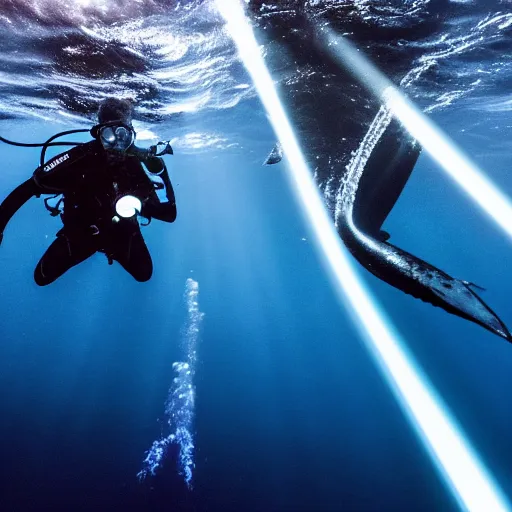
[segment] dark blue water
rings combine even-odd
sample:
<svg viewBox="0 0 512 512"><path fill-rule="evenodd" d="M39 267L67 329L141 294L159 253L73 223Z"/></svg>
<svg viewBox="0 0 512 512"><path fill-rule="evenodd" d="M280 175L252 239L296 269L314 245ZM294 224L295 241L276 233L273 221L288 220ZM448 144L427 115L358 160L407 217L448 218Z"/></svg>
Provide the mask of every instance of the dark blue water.
<svg viewBox="0 0 512 512"><path fill-rule="evenodd" d="M174 157L166 157L177 197L178 219L172 226L155 221L143 231L156 268L150 282L138 284L119 266L98 253L47 288L33 284L32 270L60 227L60 221L47 215L41 200L33 199L9 223L0 251L0 391L0 497L0 510L10 511L291 511L458 511L457 503L363 345L360 334L333 291L286 178L286 161L271 167L260 166L276 140L256 98L243 101L236 109L209 111L150 127L162 138L209 130L235 134L232 147L219 149L220 143L194 150L178 142ZM512 498L512 413L510 406L512 351L509 344L479 327L414 299L376 279L361 268L360 274L396 326L419 363L506 494ZM509 299L511 242L424 154L384 227L396 244L458 277L486 287L485 298L510 327L512 320ZM182 340L188 312L183 296L188 278L198 281L200 309L203 313L196 370L195 463L193 489L188 491L177 469L176 450L172 449L157 474L141 483L137 478L146 451L165 429L164 406L173 377L172 362L182 359ZM510 197L512 193L509 156L512 125L506 104L485 113L468 100L434 113L433 117ZM5 146L0 147L3 163L0 195L2 199L37 167L38 151ZM2 120L0 134L22 141L42 140L71 124L49 118Z"/></svg>

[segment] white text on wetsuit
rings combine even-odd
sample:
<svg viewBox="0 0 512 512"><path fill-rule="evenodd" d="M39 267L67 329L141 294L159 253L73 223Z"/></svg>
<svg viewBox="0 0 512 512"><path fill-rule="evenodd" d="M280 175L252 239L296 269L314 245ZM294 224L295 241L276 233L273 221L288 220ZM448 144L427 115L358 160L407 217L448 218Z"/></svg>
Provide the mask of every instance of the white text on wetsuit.
<svg viewBox="0 0 512 512"><path fill-rule="evenodd" d="M68 159L69 159L69 154L67 153L62 156L49 163L49 164L44 167L44 172L47 172L51 170L55 167Z"/></svg>

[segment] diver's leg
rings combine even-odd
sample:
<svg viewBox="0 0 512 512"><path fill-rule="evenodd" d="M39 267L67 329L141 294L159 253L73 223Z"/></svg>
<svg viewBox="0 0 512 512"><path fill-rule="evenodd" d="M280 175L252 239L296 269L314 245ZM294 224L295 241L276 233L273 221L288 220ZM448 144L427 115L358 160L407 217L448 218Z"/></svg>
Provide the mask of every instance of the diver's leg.
<svg viewBox="0 0 512 512"><path fill-rule="evenodd" d="M69 238L63 234L58 234L57 237L47 250L37 265L34 274L34 281L40 286L44 286L53 282L72 267L82 262L97 251L89 237L83 238Z"/></svg>
<svg viewBox="0 0 512 512"><path fill-rule="evenodd" d="M120 240L117 240L114 248L112 257L120 263L126 271L132 275L138 282L146 282L152 277L153 267L151 256L140 231L137 231L131 234L128 234Z"/></svg>

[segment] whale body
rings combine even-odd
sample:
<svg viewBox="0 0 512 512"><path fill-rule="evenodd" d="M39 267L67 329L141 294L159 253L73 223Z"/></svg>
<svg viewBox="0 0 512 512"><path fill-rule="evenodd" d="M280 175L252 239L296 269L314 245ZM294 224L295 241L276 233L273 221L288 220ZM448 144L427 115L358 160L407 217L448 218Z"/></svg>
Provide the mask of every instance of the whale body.
<svg viewBox="0 0 512 512"><path fill-rule="evenodd" d="M325 23L327 18L316 18L306 11L295 10L259 18L260 36L265 42L272 74L282 75L294 69L304 70L300 80L289 76L281 76L280 93L296 130L299 140L343 242L359 263L375 276L404 292L453 314L476 323L511 342L511 333L493 310L480 298L472 284L454 277L389 242L389 234L381 228L408 181L421 152L420 146L376 99L345 70L336 63L316 36L318 24ZM440 20L432 22L432 17L425 16L405 25L394 27L372 27L371 35L342 18L329 18L329 27L341 33L347 33L368 51L388 76L405 87L413 85L427 68L417 67L417 54L395 44L402 37L409 42L431 36L440 31ZM372 45L367 44L371 36Z"/></svg>

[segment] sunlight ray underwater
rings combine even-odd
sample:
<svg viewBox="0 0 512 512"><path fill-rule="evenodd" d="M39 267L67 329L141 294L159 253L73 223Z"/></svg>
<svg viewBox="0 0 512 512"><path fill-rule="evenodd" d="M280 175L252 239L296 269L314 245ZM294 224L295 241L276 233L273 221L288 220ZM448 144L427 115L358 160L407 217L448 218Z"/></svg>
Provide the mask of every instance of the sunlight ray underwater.
<svg viewBox="0 0 512 512"><path fill-rule="evenodd" d="M238 0L217 0L217 7L225 21L227 29L237 48L239 56L252 80L278 139L281 143L288 162L289 178L306 217L309 221L311 230L341 302L349 309L360 329L364 342L411 423L461 506L469 510L482 510L505 511L511 509L506 497L499 488L449 411L417 364L408 353L399 335L370 292L359 278L334 228L303 156L262 55L251 26Z"/></svg>

